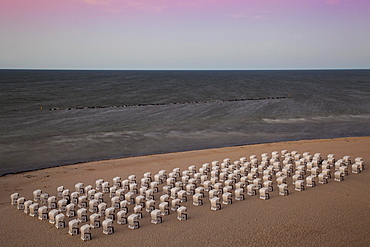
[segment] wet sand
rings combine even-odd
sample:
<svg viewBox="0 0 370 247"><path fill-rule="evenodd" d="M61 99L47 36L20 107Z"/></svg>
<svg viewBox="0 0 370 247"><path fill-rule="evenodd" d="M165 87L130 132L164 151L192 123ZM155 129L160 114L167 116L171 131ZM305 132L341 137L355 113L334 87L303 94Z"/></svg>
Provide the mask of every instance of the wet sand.
<svg viewBox="0 0 370 247"><path fill-rule="evenodd" d="M309 140L251 145L145 156L95 162L52 168L0 177L0 185L3 191L0 196L0 213L1 217L0 246L60 246L64 245L83 246L89 245L96 246L232 246L370 246L370 174L368 164L370 157L370 137L365 137L321 140ZM66 218L67 228L58 229L46 220L42 221L26 214L10 204L10 195L15 192L28 199L33 199L32 192L38 188L52 196L57 194L56 188L62 185L72 192L76 183L80 182L95 187L95 181L100 178L112 184L112 178L118 176L125 180L130 174L135 174L139 183L145 172L151 172L153 176L160 170L167 170L167 174L177 167L183 171L193 164L199 169L203 163L210 163L216 160L221 163L223 159L230 158L231 162L255 154L260 160L261 154L285 149L290 152L295 150L299 153L310 152L310 154L321 153L324 159L331 153L335 154L337 160L348 154L353 160L357 157L363 157L365 169L362 173L352 174L349 166L349 175L341 182L336 182L332 177L327 184L320 184L312 188L308 187L303 191L295 191L290 178L287 179L290 194L286 196L279 196L274 176L274 191L270 193L270 200L262 200L258 196L248 196L242 201L233 200L232 205L222 205L222 209L218 211L211 210L207 192L202 206L192 206L192 197L184 204L188 210L188 221L177 221L175 212L163 217L163 223L157 225L150 223L150 215L144 210L139 229L135 230L128 229L127 225L113 224L115 233L111 235L102 234L102 228L92 229L92 241L84 242L80 239L80 235L72 236L68 235L68 221L76 218ZM163 183L155 195L157 206L162 192ZM106 205L111 206L109 196L105 195ZM129 213L132 213L133 206L129 205Z"/></svg>

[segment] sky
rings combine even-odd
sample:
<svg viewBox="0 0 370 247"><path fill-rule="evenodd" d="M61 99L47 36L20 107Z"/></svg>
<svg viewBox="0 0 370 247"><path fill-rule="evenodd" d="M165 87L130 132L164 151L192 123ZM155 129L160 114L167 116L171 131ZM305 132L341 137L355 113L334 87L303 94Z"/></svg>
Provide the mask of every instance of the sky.
<svg viewBox="0 0 370 247"><path fill-rule="evenodd" d="M348 69L370 69L370 0L0 0L0 69L167 69L171 70L184 69Z"/></svg>

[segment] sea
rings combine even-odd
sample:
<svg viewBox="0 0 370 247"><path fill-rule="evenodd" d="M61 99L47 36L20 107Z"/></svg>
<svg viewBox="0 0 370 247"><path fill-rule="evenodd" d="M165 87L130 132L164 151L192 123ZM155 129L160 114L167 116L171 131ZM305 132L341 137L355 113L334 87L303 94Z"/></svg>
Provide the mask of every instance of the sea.
<svg viewBox="0 0 370 247"><path fill-rule="evenodd" d="M63 70L0 70L0 176L32 170L98 160L239 145L308 139L365 136L370 136L370 70L299 70L191 71Z"/></svg>

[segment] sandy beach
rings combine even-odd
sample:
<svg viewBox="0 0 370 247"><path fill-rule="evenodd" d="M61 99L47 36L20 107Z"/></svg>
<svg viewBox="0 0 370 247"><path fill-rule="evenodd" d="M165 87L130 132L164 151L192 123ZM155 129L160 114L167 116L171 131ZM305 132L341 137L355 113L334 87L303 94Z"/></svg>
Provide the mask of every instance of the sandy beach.
<svg viewBox="0 0 370 247"><path fill-rule="evenodd" d="M3 191L0 196L0 213L1 217L0 246L88 246L208 246L370 246L370 176L368 164L370 157L370 137L347 138L271 143L163 154L93 162L39 170L0 177L0 185ZM289 189L289 196L280 196L273 176L274 189L269 200L262 200L257 196L246 196L244 201L233 200L231 205L223 205L220 211L211 211L207 193L204 199L204 206L192 206L192 197L188 196L188 202L182 204L188 209L188 221L177 221L175 212L163 217L163 223L158 225L150 223L150 214L144 210L139 229L131 230L125 225L113 224L115 232L111 235L103 235L102 228L92 229L92 241L84 242L80 239L80 235L72 236L68 235L68 222L74 218L66 218L66 228L58 229L46 220L42 221L35 217L31 217L10 204L10 195L16 192L28 200L33 198L32 192L37 189L50 195L57 195L57 187L62 185L72 192L76 183L95 186L95 181L100 178L112 184L112 179L117 176L125 179L132 174L136 175L139 186L144 173L151 172L153 176L160 170L166 170L167 174L175 168L180 168L181 173L193 164L198 169L205 163L220 162L229 157L232 163L240 158L255 155L261 160L261 154L281 150L296 151L301 154L308 151L310 154L321 153L324 160L330 154L334 154L337 160L348 154L353 160L357 157L363 157L365 170L355 175L349 165L349 175L341 182L334 181L334 168L331 169L332 177L327 184L319 184L315 187L308 187L303 191L295 191L290 177L286 179ZM162 192L163 183L155 195L156 204ZM103 195L109 208L111 204L108 195ZM129 205L129 213L133 213L133 205Z"/></svg>

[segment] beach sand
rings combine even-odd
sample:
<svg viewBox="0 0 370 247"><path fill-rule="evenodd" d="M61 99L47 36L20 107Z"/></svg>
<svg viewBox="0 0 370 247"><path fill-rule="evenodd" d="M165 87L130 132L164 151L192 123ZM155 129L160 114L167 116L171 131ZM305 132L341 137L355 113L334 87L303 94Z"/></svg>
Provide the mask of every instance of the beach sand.
<svg viewBox="0 0 370 247"><path fill-rule="evenodd" d="M359 137L322 140L308 140L240 146L127 158L85 163L16 174L0 177L0 185L2 189L0 196L0 214L1 218L0 239L0 246L88 246L254 246L370 246L370 166L370 137ZM113 177L119 176L125 180L130 174L135 174L139 183L145 172L150 172L154 175L160 170L167 170L167 174L177 167L183 171L193 164L199 169L203 163L210 163L215 160L221 162L225 157L233 161L255 154L260 158L260 154L284 150L291 151L321 153L324 160L329 153L334 153L337 159L347 155L351 156L353 162L356 157L363 157L365 169L362 173L353 174L349 166L349 175L340 183L330 179L328 184L319 184L315 187L299 192L294 190L290 177L287 181L290 195L286 196L279 196L274 179L274 191L270 193L270 200L261 200L258 196L247 196L243 202L234 200L232 205L222 205L222 209L218 211L211 210L207 195L202 206L193 206L191 197L184 205L188 210L188 221L177 221L175 212L163 217L163 223L157 225L150 223L150 214L144 211L144 217L139 220L141 229L131 230L125 225L114 224L115 233L111 235L102 234L102 228L92 229L92 241L84 242L80 239L80 235L72 236L68 235L68 221L73 218L67 218L67 228L59 229L49 223L30 216L10 205L10 195L15 192L28 199L33 199L32 192L38 188L51 195L57 195L56 188L61 185L74 192L74 185L79 182L95 187L95 180L102 178L112 184ZM162 186L161 184L159 193L154 195L158 204ZM109 208L110 202L105 194L106 201ZM128 210L132 212L132 204Z"/></svg>

